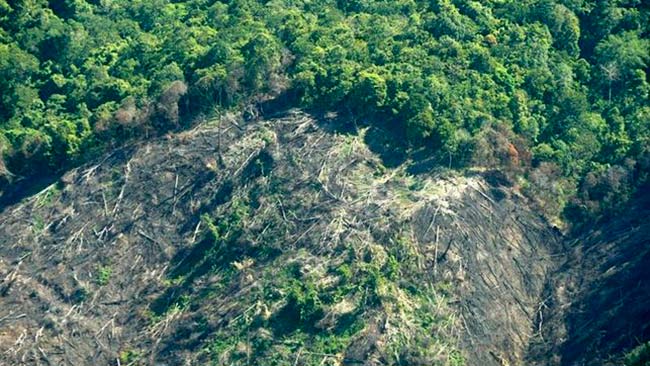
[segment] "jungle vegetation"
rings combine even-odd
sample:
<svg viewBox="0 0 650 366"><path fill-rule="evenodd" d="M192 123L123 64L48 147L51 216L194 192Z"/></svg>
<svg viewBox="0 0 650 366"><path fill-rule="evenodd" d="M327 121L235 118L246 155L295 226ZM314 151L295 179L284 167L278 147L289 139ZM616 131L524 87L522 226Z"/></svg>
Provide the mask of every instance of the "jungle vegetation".
<svg viewBox="0 0 650 366"><path fill-rule="evenodd" d="M300 107L318 111L341 111L360 124L386 127L395 141L405 141L409 151L423 151L457 167L477 166L502 169L552 217L567 217L576 222L612 213L644 183L650 167L650 2L637 0L139 0L0 0L0 191L14 183L60 172L128 141L150 138L194 124L200 115L209 116L233 109L258 109L262 102L281 98L287 107Z"/></svg>

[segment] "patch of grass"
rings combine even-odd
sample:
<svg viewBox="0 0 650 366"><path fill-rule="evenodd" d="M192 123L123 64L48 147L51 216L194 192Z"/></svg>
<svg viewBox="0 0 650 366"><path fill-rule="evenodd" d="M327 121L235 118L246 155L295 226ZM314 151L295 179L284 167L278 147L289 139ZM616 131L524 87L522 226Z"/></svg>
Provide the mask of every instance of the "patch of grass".
<svg viewBox="0 0 650 366"><path fill-rule="evenodd" d="M272 318L272 326L276 334L280 335L285 335L299 329L307 332L311 332L315 331L316 322L324 316L324 307L318 291L315 285L309 281L302 281L292 280L288 286L285 306Z"/></svg>
<svg viewBox="0 0 650 366"><path fill-rule="evenodd" d="M334 316L324 327L321 322L336 303L342 300L341 288L346 287L349 292L363 291L360 281L355 278L353 265L347 264L330 268L326 274L339 276L338 282L319 285L321 276L304 270L299 260L284 264L283 270L277 270L278 266L270 264L259 277L266 285L246 299L240 299L241 308L249 311L240 314L225 327L219 330L203 350L215 364L246 365L249 358L256 364L265 365L292 365L300 351L299 365L323 365L323 354L342 355L350 344L354 336L364 329L364 321L361 310L357 309L349 313ZM307 254L295 254L301 258Z"/></svg>
<svg viewBox="0 0 650 366"><path fill-rule="evenodd" d="M346 159L353 155L354 152L356 147L358 146L360 142L358 136L348 135L344 136L343 140L340 145L341 149L341 158Z"/></svg>
<svg viewBox="0 0 650 366"><path fill-rule="evenodd" d="M40 214L35 214L33 219L31 228L33 233L38 234L42 232L45 228L45 222L42 216L38 215Z"/></svg>
<svg viewBox="0 0 650 366"><path fill-rule="evenodd" d="M121 351L119 355L119 358L121 365L133 365L137 364L137 361L142 357L141 355L138 351L130 349L126 349L126 350Z"/></svg>
<svg viewBox="0 0 650 366"><path fill-rule="evenodd" d="M374 167L373 176L376 178L383 177L388 171L388 170L383 164L379 163Z"/></svg>
<svg viewBox="0 0 650 366"><path fill-rule="evenodd" d="M166 294L150 305L150 309L147 308L146 315L151 323L155 324L160 322L167 318L183 312L191 306L192 297L186 294L175 296L169 296ZM168 303L162 303L162 299L168 300Z"/></svg>
<svg viewBox="0 0 650 366"><path fill-rule="evenodd" d="M214 218L208 214L201 215L202 224L208 227L203 239L192 247L178 253L171 261L176 265L169 271L166 283L171 286L160 296L150 304L150 308L156 316L161 316L169 311L170 307L177 306L184 301L190 301L187 294L195 280L209 274L219 275L222 279L221 284L225 286L236 276L237 272L231 264L247 255L246 248L236 245L242 233L242 229L251 212L250 206L243 199L234 199L229 208L229 216ZM209 297L210 293L200 293L203 298Z"/></svg>
<svg viewBox="0 0 650 366"><path fill-rule="evenodd" d="M451 350L449 356L449 365L452 366L464 366L465 364L465 359L460 352L461 351L455 350Z"/></svg>
<svg viewBox="0 0 650 366"><path fill-rule="evenodd" d="M418 180L413 180L408 186L409 190L414 191L421 191L425 186L425 181L420 179L416 179Z"/></svg>
<svg viewBox="0 0 650 366"><path fill-rule="evenodd" d="M35 203L36 207L45 207L50 205L56 199L60 196L62 189L59 182L48 187L44 191L37 195Z"/></svg>
<svg viewBox="0 0 650 366"><path fill-rule="evenodd" d="M112 268L109 266L103 266L99 268L96 280L96 283L100 286L104 286L108 284L110 280L112 273Z"/></svg>

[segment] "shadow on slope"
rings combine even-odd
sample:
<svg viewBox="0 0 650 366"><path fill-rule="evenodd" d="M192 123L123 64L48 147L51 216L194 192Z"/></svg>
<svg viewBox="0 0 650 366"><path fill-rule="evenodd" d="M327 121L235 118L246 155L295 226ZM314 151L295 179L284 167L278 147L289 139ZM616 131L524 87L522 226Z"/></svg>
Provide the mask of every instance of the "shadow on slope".
<svg viewBox="0 0 650 366"><path fill-rule="evenodd" d="M539 313L536 323L541 332L531 346L530 357L531 363L537 365L620 365L624 353L650 339L650 259L650 191L644 189L623 215L591 228L583 235L571 243L567 260L557 271L547 286L544 311Z"/></svg>

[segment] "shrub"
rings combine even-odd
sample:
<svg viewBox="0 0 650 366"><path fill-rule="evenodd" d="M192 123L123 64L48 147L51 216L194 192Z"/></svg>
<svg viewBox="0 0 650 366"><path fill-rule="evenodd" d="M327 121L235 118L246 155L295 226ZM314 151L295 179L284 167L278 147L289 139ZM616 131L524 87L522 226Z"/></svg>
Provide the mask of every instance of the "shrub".
<svg viewBox="0 0 650 366"><path fill-rule="evenodd" d="M631 351L625 356L625 366L650 366L650 342L638 346Z"/></svg>
<svg viewBox="0 0 650 366"><path fill-rule="evenodd" d="M97 277L97 284L100 286L104 286L108 284L110 280L112 274L112 270L109 266L104 266L99 269Z"/></svg>

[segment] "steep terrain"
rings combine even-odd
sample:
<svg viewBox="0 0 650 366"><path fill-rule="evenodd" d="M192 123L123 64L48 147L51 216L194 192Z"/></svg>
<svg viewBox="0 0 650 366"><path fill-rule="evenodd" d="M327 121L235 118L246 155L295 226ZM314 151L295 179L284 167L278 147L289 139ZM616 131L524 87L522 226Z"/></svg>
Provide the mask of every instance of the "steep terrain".
<svg viewBox="0 0 650 366"><path fill-rule="evenodd" d="M296 110L269 120L246 123L238 118L228 117L164 139L118 150L92 165L71 171L48 189L0 213L0 365L105 365L356 365L519 365L538 354L563 353L565 365L586 356L572 356L568 347L580 354L602 344L572 336L572 343L561 343L560 334L581 334L579 318L567 323L559 316L586 316L577 311L560 312L549 320L546 309L569 303L559 283L564 283L557 265L567 256L559 237L514 189L490 174L457 174L436 172L408 175L405 165L387 169L365 141L379 133L367 129L354 134L338 130L335 116L316 118ZM586 304L598 311L600 294L584 292L572 306ZM628 260L629 252L621 252L616 267L645 262L647 255ZM618 274L643 272L613 269L592 281L619 280ZM573 254L565 266L595 268ZM643 301L626 317L647 316ZM635 300L646 298L642 281ZM584 240L597 243L603 240L596 234ZM553 323L557 341L546 334ZM615 327L606 317L599 326ZM613 291L604 298L609 306ZM592 279L580 285L590 288Z"/></svg>
<svg viewBox="0 0 650 366"><path fill-rule="evenodd" d="M530 359L526 364L537 365L621 365L622 354L650 339L650 219L650 196L645 189L625 214L596 227L568 244L569 251L548 284L537 321L539 332L531 347Z"/></svg>

